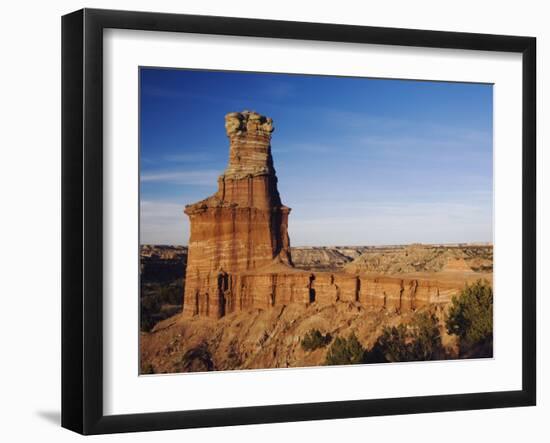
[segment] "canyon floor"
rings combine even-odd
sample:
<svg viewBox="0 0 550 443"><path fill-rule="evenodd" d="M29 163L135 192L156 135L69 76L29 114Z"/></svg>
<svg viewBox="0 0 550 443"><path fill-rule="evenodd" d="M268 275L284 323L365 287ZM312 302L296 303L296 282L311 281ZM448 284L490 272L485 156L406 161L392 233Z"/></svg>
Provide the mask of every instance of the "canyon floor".
<svg viewBox="0 0 550 443"><path fill-rule="evenodd" d="M339 301L328 305L295 303L263 310L257 309L229 314L220 319L201 317L185 318L180 314L186 254L186 248L167 246L142 246L142 329L140 337L141 374L221 370L317 366L325 363L330 343L313 350L307 350L301 345L308 332L316 330L331 337L332 343L336 337L349 337L352 332L366 349L370 349L386 327L410 323L419 312L398 312L394 310L368 307L355 302ZM350 273L422 278L466 284L482 280L492 281L492 247L485 245L452 245L426 246L415 245L398 247L344 247L292 248L293 262L297 268L327 272L340 271ZM442 299L439 303L424 307L419 311L437 315L438 325L447 359L457 355L457 338L447 334L444 321L450 300ZM144 328L143 317L149 320ZM149 315L144 305L152 309Z"/></svg>

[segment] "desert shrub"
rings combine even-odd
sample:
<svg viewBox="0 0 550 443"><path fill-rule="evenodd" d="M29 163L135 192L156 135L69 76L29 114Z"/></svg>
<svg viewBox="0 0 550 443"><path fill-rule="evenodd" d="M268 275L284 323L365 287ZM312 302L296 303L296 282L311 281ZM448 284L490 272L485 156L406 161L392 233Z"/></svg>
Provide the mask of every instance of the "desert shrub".
<svg viewBox="0 0 550 443"><path fill-rule="evenodd" d="M480 280L473 284L466 286L458 297L453 297L446 321L446 326L448 334L453 334L459 337L460 355L470 357L492 357L493 326L493 291L488 282Z"/></svg>
<svg viewBox="0 0 550 443"><path fill-rule="evenodd" d="M146 364L142 367L141 372L142 375L146 375L155 374L155 370L153 365L151 363L147 363L149 364Z"/></svg>
<svg viewBox="0 0 550 443"><path fill-rule="evenodd" d="M141 298L140 303L140 327L141 331L147 332L151 330L157 321L154 317L160 310L162 306L157 296L153 295L149 295Z"/></svg>
<svg viewBox="0 0 550 443"><path fill-rule="evenodd" d="M154 295L150 295L141 298L141 306L142 310L147 311L156 311L160 309L161 305L161 303L158 297Z"/></svg>
<svg viewBox="0 0 550 443"><path fill-rule="evenodd" d="M140 327L141 331L148 332L160 321L165 319L175 314L180 311L183 300L183 290L182 283L178 281L168 284L142 284L141 288L140 307Z"/></svg>
<svg viewBox="0 0 550 443"><path fill-rule="evenodd" d="M150 332L153 328L157 322L156 321L153 317L147 314L142 313L140 317L140 331L145 332Z"/></svg>
<svg viewBox="0 0 550 443"><path fill-rule="evenodd" d="M356 364L363 363L365 350L353 332L347 339L342 337L337 337L327 352L325 364L329 365L335 365Z"/></svg>
<svg viewBox="0 0 550 443"><path fill-rule="evenodd" d="M226 364L226 369L237 369L242 363L242 355L240 354L237 340L233 339L230 344L227 355Z"/></svg>
<svg viewBox="0 0 550 443"><path fill-rule="evenodd" d="M416 315L409 330L412 338L411 348L412 360L435 360L443 358L445 353L443 348L439 326L439 321L435 314L422 313Z"/></svg>
<svg viewBox="0 0 550 443"><path fill-rule="evenodd" d="M203 342L187 351L183 356L177 368L178 371L187 372L199 372L212 371L215 369L210 350L207 343Z"/></svg>
<svg viewBox="0 0 550 443"><path fill-rule="evenodd" d="M406 361L410 360L410 354L411 354L408 331L405 325L401 324L393 327L385 327L370 351L365 356L366 361L370 363L393 362Z"/></svg>
<svg viewBox="0 0 550 443"><path fill-rule="evenodd" d="M438 318L433 314L421 313L415 315L412 321L409 325L402 324L392 327L385 327L370 351L366 353L365 360L370 363L391 362L434 360L444 358L444 350L438 325Z"/></svg>
<svg viewBox="0 0 550 443"><path fill-rule="evenodd" d="M324 335L317 329L312 329L304 336L301 342L301 347L306 351L312 351L325 346L329 344L333 337L328 333Z"/></svg>
<svg viewBox="0 0 550 443"><path fill-rule="evenodd" d="M159 291L159 295L160 303L163 304L179 305L182 304L183 296L183 291L181 286L177 285L172 285L168 286L161 286Z"/></svg>

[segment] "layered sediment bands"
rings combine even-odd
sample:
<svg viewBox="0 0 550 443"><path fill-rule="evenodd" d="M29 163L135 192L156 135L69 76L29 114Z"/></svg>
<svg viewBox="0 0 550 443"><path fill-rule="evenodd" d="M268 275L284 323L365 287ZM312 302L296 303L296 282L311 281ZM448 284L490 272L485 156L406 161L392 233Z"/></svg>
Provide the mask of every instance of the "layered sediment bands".
<svg viewBox="0 0 550 443"><path fill-rule="evenodd" d="M233 286L227 286L239 273L264 267L273 263L291 264L289 239L287 229L290 209L282 204L277 187L277 179L273 165L270 142L273 129L272 120L256 113L245 111L226 115L225 127L230 143L228 166L218 180L218 191L206 199L186 207L184 212L189 216L191 227L184 304L184 315L205 315L213 317L220 317L233 307L230 300Z"/></svg>
<svg viewBox="0 0 550 443"><path fill-rule="evenodd" d="M392 312L410 312L432 304L447 304L453 296L459 293L465 282L461 279L447 281L427 278L402 278L382 276L356 276L343 273L307 272L278 270L274 272L257 272L228 275L225 284L219 287L222 291L219 298L224 303L223 314L227 314L259 308L264 309L294 303L305 305L320 304L332 304L339 301L359 303L367 308L385 309ZM204 305L198 308L198 314L213 315Z"/></svg>

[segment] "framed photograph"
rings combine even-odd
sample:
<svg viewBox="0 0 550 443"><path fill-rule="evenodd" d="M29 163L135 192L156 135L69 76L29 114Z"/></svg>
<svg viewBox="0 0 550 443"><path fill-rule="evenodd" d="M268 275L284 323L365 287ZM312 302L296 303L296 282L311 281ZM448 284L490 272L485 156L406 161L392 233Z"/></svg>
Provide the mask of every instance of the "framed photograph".
<svg viewBox="0 0 550 443"><path fill-rule="evenodd" d="M93 434L523 406L536 404L536 253L535 38L218 17L83 9L62 18L62 426L83 434Z"/></svg>

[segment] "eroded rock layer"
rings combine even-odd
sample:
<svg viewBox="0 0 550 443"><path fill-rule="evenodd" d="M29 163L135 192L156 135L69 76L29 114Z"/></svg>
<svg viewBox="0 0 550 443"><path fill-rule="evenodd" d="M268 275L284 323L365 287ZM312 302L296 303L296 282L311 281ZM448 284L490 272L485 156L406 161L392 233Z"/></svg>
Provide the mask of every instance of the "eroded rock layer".
<svg viewBox="0 0 550 443"><path fill-rule="evenodd" d="M338 302L356 302L367 308L377 308L399 313L408 312L433 304L447 304L453 296L458 294L466 282L474 282L478 275L467 278L438 278L408 276L401 277L365 275L359 276L345 273L311 272L279 269L231 274L223 277L219 283L224 304L223 315L260 308L265 309L295 303L304 305L319 304L332 304ZM212 312L207 300L203 300L202 304L195 307L195 312L211 316Z"/></svg>
<svg viewBox="0 0 550 443"><path fill-rule="evenodd" d="M185 207L185 213L189 216L191 227L184 302L184 315L205 315L219 318L225 314L229 277L242 272L267 266L275 262L290 265L290 248L287 230L289 209L282 204L277 187L277 179L273 165L270 143L273 130L272 120L253 112L245 111L241 113L231 113L225 116L226 132L230 142L229 164L218 180L218 191L206 199Z"/></svg>

